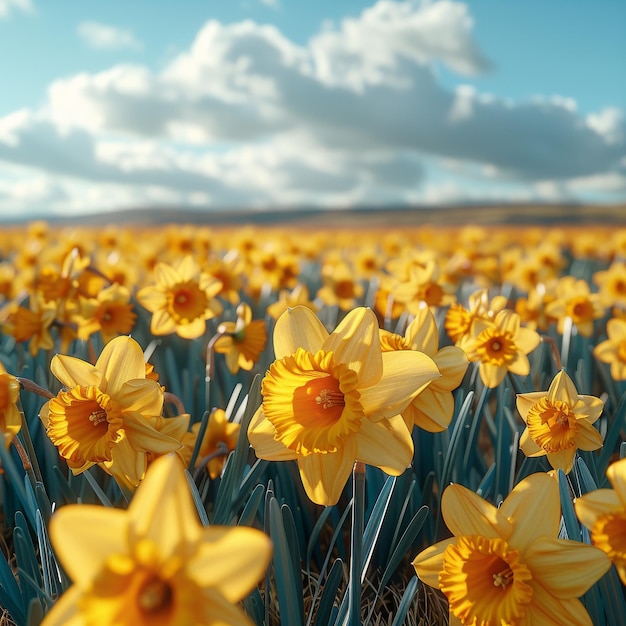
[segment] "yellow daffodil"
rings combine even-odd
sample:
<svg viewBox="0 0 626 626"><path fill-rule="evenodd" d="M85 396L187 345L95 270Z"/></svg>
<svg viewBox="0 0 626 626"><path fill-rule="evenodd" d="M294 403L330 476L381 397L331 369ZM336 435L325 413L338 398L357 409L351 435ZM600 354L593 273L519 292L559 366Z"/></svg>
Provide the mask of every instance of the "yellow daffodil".
<svg viewBox="0 0 626 626"><path fill-rule="evenodd" d="M402 413L405 422L410 431L416 426L431 432L439 432L446 429L452 420L454 409L454 400L452 392L461 382L468 366L468 360L463 350L454 346L448 346L438 349L438 331L434 316L428 307L422 307L408 326L403 336L380 329L381 348L384 352L392 350L416 350L424 353L432 358L440 373L441 377L430 382L426 388L421 391Z"/></svg>
<svg viewBox="0 0 626 626"><path fill-rule="evenodd" d="M137 317L130 302L130 290L116 283L100 291L96 298L80 298L80 309L78 333L79 339L87 340L93 333L100 332L103 340L106 343L116 336L130 333Z"/></svg>
<svg viewBox="0 0 626 626"><path fill-rule="evenodd" d="M249 371L254 367L267 343L267 331L265 319L252 320L252 312L250 306L242 302L237 308L237 322L224 322L219 325L218 332L224 334L215 341L215 351L225 354L226 364L230 372L234 374L238 372L240 368Z"/></svg>
<svg viewBox="0 0 626 626"><path fill-rule="evenodd" d="M623 261L613 261L608 269L596 272L592 277L593 282L598 285L600 300L603 305L607 307L615 306L626 310L626 263Z"/></svg>
<svg viewBox="0 0 626 626"><path fill-rule="evenodd" d="M55 303L45 303L39 298L34 296L30 299L29 307L13 305L9 307L9 313L7 319L2 324L4 331L13 336L17 342L28 342L29 351L32 356L36 356L39 350L50 350L54 345L54 341L50 332L50 328L55 320L57 309Z"/></svg>
<svg viewBox="0 0 626 626"><path fill-rule="evenodd" d="M157 381L146 379L146 367L141 347L131 337L121 336L108 342L94 365L68 355L56 355L51 361L51 371L66 388L43 406L40 415L50 439L73 472L77 474L98 463L122 484L130 488L135 488L145 473L148 452L158 455L165 454L180 447L180 442L160 432L151 424L150 419L160 416L163 405L163 392Z"/></svg>
<svg viewBox="0 0 626 626"><path fill-rule="evenodd" d="M480 289L472 294L469 298L468 303L468 310L459 303L451 305L446 314L444 327L451 340L458 346L462 339L471 335L472 324L475 319L492 320L496 314L505 308L507 301L505 297L499 295L490 300L487 289Z"/></svg>
<svg viewBox="0 0 626 626"><path fill-rule="evenodd" d="M556 299L546 306L546 314L557 319L557 331L562 334L565 329L566 319L570 318L581 336L590 337L594 330L594 320L601 318L604 314L604 308L601 302L600 295L596 293L591 293L589 285L584 279L577 279L572 276L566 276L558 280L556 287Z"/></svg>
<svg viewBox="0 0 626 626"><path fill-rule="evenodd" d="M607 340L600 342L593 350L593 354L599 361L610 364L610 373L612 378L617 381L626 380L626 319L614 318L607 321L606 331L608 336Z"/></svg>
<svg viewBox="0 0 626 626"><path fill-rule="evenodd" d="M224 410L217 408L211 412L204 437L200 446L197 463L207 459L207 469L211 479L216 479L221 473L229 452L235 449L240 431L240 424L229 421ZM192 425L191 431L184 436L185 451L182 456L187 465L190 461L192 453L202 424L198 422Z"/></svg>
<svg viewBox="0 0 626 626"><path fill-rule="evenodd" d="M17 405L20 391L20 385L16 377L8 373L0 362L0 433L3 438L5 447L8 448L16 434L20 431L21 425L21 414Z"/></svg>
<svg viewBox="0 0 626 626"><path fill-rule="evenodd" d="M202 271L196 261L190 256L186 256L176 268L162 262L157 264L154 271L157 281L156 285L143 287L137 294L137 301L152 314L150 330L154 335L165 335L175 333L186 339L196 339L206 332L206 321L222 313L222 305L215 297L222 288L221 281Z"/></svg>
<svg viewBox="0 0 626 626"><path fill-rule="evenodd" d="M294 307L280 317L274 331L275 360L262 382L263 403L252 419L248 432L250 442L260 458L271 460L296 460L305 489L312 501L326 506L337 502L356 460L375 466L392 475L399 475L409 466L413 456L412 439L400 414L425 385L439 376L437 367L428 355L409 350L381 353L376 316L371 310L360 307L348 313L331 335L319 320L307 307Z"/></svg>
<svg viewBox="0 0 626 626"><path fill-rule="evenodd" d="M466 353L470 361L479 363L479 371L482 382L486 387L493 388L501 383L507 372L524 376L529 374L530 366L526 355L533 351L540 343L540 337L535 331L521 327L519 315L508 309L504 309L497 314L493 321L481 319L475 319L472 324L471 335L467 335L462 338L459 345Z"/></svg>
<svg viewBox="0 0 626 626"><path fill-rule="evenodd" d="M417 574L424 583L439 589L448 597L450 614L465 625L498 626L506 625L525 626L565 624L579 626L593 626L589 616L579 599L610 567L610 560L600 550L577 541L558 539L561 513L557 479L546 474L534 474L520 481L498 509L461 485L450 485L444 491L441 504L444 521L454 536L429 547L418 555L413 562Z"/></svg>
<svg viewBox="0 0 626 626"><path fill-rule="evenodd" d="M317 291L317 298L324 304L328 306L337 306L343 311L348 311L357 305L362 299L364 292L363 286L356 278L351 268L347 263L342 261L336 262L325 262L322 267L322 278L323 286Z"/></svg>
<svg viewBox="0 0 626 626"><path fill-rule="evenodd" d="M173 454L154 461L126 511L92 505L70 505L63 507L53 515L50 524L50 537L56 553L74 584L58 599L44 619L43 626L194 626L215 625L252 626L252 622L237 604L254 588L269 564L272 548L270 539L261 531L244 527L201 527L180 459Z"/></svg>
<svg viewBox="0 0 626 626"><path fill-rule="evenodd" d="M576 499L574 503L576 513L581 522L591 531L591 539L593 544L605 552L615 565L622 583L626 586L626 540L624 532L626 525L626 459L622 459L608 466L607 475L613 489L598 489Z"/></svg>
<svg viewBox="0 0 626 626"><path fill-rule="evenodd" d="M533 457L546 456L553 469L562 469L566 474L572 469L577 448L588 451L595 450L602 446L602 436L592 425L600 416L604 406L601 400L593 396L579 395L572 381L565 371L561 371L554 378L547 392L534 392L517 395L517 408L527 427L520 437L520 447L526 456Z"/></svg>

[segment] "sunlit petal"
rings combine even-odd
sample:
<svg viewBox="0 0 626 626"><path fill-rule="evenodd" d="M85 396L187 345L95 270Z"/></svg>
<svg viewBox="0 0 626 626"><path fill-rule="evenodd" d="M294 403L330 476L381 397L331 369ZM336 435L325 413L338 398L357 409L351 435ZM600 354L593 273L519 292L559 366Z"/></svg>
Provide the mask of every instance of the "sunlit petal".
<svg viewBox="0 0 626 626"><path fill-rule="evenodd" d="M556 597L563 599L582 596L591 586L595 580L599 578L610 568L611 562L607 555L595 547L576 541L559 539L554 537L543 536L536 539L525 553L525 559L533 574L533 578L546 590Z"/></svg>
<svg viewBox="0 0 626 626"><path fill-rule="evenodd" d="M79 385L87 387L92 386L98 387L102 381L103 375L96 367L78 358L71 356L58 354L53 357L50 368L55 377L67 387L72 387Z"/></svg>
<svg viewBox="0 0 626 626"><path fill-rule="evenodd" d="M411 463L413 456L413 442L410 434L400 415L374 423L369 420L363 420L361 427L356 437L358 443L357 460L379 468L389 475L401 475Z"/></svg>
<svg viewBox="0 0 626 626"><path fill-rule="evenodd" d="M479 535L489 538L500 537L507 540L513 532L513 526L502 512L472 491L458 484L451 484L444 490L442 498L442 507L443 517L447 527L455 536L468 535Z"/></svg>
<svg viewBox="0 0 626 626"><path fill-rule="evenodd" d="M105 345L94 366L105 376L106 385L101 388L110 395L115 395L127 380L145 378L145 361L141 347L135 340L127 336L121 336L113 339Z"/></svg>
<svg viewBox="0 0 626 626"><path fill-rule="evenodd" d="M49 531L57 555L68 575L81 587L88 587L110 553L124 553L127 540L129 521L124 511L95 505L84 504L79 506L71 506L61 507L51 518ZM98 528L98 541L94 541L94 528Z"/></svg>
<svg viewBox="0 0 626 626"><path fill-rule="evenodd" d="M388 352L382 353L383 367L383 375L376 385L361 389L361 402L367 416L372 416L375 420L393 416L402 412L425 385L441 375L433 360L423 353L407 350L402 351Z"/></svg>
<svg viewBox="0 0 626 626"><path fill-rule="evenodd" d="M334 331L325 342L323 348L328 351L332 351L338 361L344 363L357 374L360 387L367 387L377 384L383 372L383 364L379 340L378 322L373 311L364 307L358 307L347 314Z"/></svg>
<svg viewBox="0 0 626 626"><path fill-rule="evenodd" d="M356 442L349 440L344 447L342 452L323 454L314 454L298 457L298 464L303 485L308 496L313 502L325 506L331 506L337 503L350 476L356 458L357 450Z"/></svg>
<svg viewBox="0 0 626 626"><path fill-rule="evenodd" d="M302 348L310 352L314 353L320 350L329 333L316 315L307 307L300 305L285 311L276 322L273 338L274 348L276 359L280 359L296 352L298 348Z"/></svg>
<svg viewBox="0 0 626 626"><path fill-rule="evenodd" d="M271 557L272 545L268 536L249 528L208 527L202 530L202 543L200 549L194 554L194 566L192 575L201 585L215 588L230 602L237 602L248 594L263 574ZM220 567L216 568L214 563L219 563Z"/></svg>
<svg viewBox="0 0 626 626"><path fill-rule="evenodd" d="M500 506L500 511L513 525L514 531L507 541L523 552L534 540L539 535L546 535L556 537L559 529L560 515L560 503L557 479L545 473L535 473L520 481Z"/></svg>

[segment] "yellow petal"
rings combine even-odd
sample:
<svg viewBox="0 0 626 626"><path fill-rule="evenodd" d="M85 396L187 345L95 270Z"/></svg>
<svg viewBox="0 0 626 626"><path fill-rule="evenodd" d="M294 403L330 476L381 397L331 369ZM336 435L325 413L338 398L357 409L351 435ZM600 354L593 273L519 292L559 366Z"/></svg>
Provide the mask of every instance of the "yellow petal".
<svg viewBox="0 0 626 626"><path fill-rule="evenodd" d="M579 429L575 437L575 441L578 448L582 450L589 451L597 450L598 448L602 447L603 443L602 435L590 423L583 419L580 419L577 424Z"/></svg>
<svg viewBox="0 0 626 626"><path fill-rule="evenodd" d="M562 469L565 474L567 474L572 470L576 453L576 448L573 447L568 449L557 451L558 452L547 453L547 458L551 466L555 469Z"/></svg>
<svg viewBox="0 0 626 626"><path fill-rule="evenodd" d="M513 527L507 518L495 507L472 491L458 484L450 484L443 492L441 507L444 520L448 528L455 536L472 535L479 535L489 538L501 537L507 541L513 531Z"/></svg>
<svg viewBox="0 0 626 626"><path fill-rule="evenodd" d="M134 491L143 478L147 467L147 463L146 452L135 448L131 444L127 436L113 446L111 453L111 461L105 461L99 465L112 475L121 487L125 488L130 491Z"/></svg>
<svg viewBox="0 0 626 626"><path fill-rule="evenodd" d="M182 446L181 442L156 429L150 420L134 414L128 414L124 416L124 427L126 434L126 438L132 446L134 450L139 451L151 452L159 455L166 454L175 450Z"/></svg>
<svg viewBox="0 0 626 626"><path fill-rule="evenodd" d="M152 286L148 286L141 289L137 292L136 298L140 305L150 312L154 312L167 306L167 299L165 293L159 288Z"/></svg>
<svg viewBox="0 0 626 626"><path fill-rule="evenodd" d="M557 599L538 585L533 585L533 598L528 610L528 624L533 626L536 624L578 626L594 626L587 611L584 606L579 600L575 598L564 600Z"/></svg>
<svg viewBox="0 0 626 626"><path fill-rule="evenodd" d="M526 551L524 557L526 563L533 575L533 580L538 582L540 586L556 598L567 599L581 596L602 576L607 572L611 565L611 561L606 554L597 548L577 541L560 539L553 537L543 536L538 538Z"/></svg>
<svg viewBox="0 0 626 626"><path fill-rule="evenodd" d="M248 430L248 437L250 444L254 449L257 457L263 459L274 461L283 461L294 460L298 458L298 454L293 450L287 447L280 441L275 438L276 432L272 423L266 419L261 408L259 408L254 415L250 423Z"/></svg>
<svg viewBox="0 0 626 626"><path fill-rule="evenodd" d="M140 378L145 379L145 361L141 347L135 340L127 336L118 336L106 344L96 362L96 367L104 376L107 385L101 388L111 396L114 396L126 381Z"/></svg>
<svg viewBox="0 0 626 626"><path fill-rule="evenodd" d="M77 585L73 585L63 593L61 597L56 600L45 616L42 626L86 626L83 615L79 610L80 600L83 592Z"/></svg>
<svg viewBox="0 0 626 626"><path fill-rule="evenodd" d="M578 397L578 393L571 379L564 370L560 370L554 378L550 385L547 394L549 400L553 403L558 400L572 406Z"/></svg>
<svg viewBox="0 0 626 626"><path fill-rule="evenodd" d="M494 320L495 324L504 332L509 332L514 338L520 330L520 317L513 311L509 309L505 309L499 312L498 312Z"/></svg>
<svg viewBox="0 0 626 626"><path fill-rule="evenodd" d="M432 387L440 380L438 379L420 393L404 411L402 414L405 419L409 418L412 424L430 432L440 432L446 429L449 425L452 419L454 412L454 398L451 392L447 391L437 391Z"/></svg>
<svg viewBox="0 0 626 626"><path fill-rule="evenodd" d="M451 391L455 389L460 385L467 370L469 362L463 350L455 346L445 346L434 355L433 359L441 374L441 378L434 381L431 386L440 390Z"/></svg>
<svg viewBox="0 0 626 626"><path fill-rule="evenodd" d="M597 489L578 498L574 502L575 511L578 518L585 527L591 529L599 516L608 513L615 513L622 510L623 505L615 491L611 489Z"/></svg>
<svg viewBox="0 0 626 626"><path fill-rule="evenodd" d="M496 388L504 378L507 372L506 366L499 366L488 363L482 362L479 365L479 371L481 379L484 385L489 388Z"/></svg>
<svg viewBox="0 0 626 626"><path fill-rule="evenodd" d="M437 351L439 343L437 326L433 315L428 307L418 309L415 317L406 329L405 336L413 350L419 350L431 356L435 355Z"/></svg>
<svg viewBox="0 0 626 626"><path fill-rule="evenodd" d="M160 386L155 380L145 379L139 379L129 380L124 383L118 391L114 398L125 413L130 412L136 412L145 417L153 417L161 414L164 400L163 392Z"/></svg>
<svg viewBox="0 0 626 626"><path fill-rule="evenodd" d="M72 387L78 385L87 387L92 386L98 387L102 381L103 375L98 369L89 363L75 357L60 354L54 356L51 362L50 368L55 377L67 387Z"/></svg>
<svg viewBox="0 0 626 626"><path fill-rule="evenodd" d="M300 347L310 352L315 353L320 350L329 333L316 315L307 307L299 305L284 312L277 321L274 329L273 340L276 359L280 359L293 354Z"/></svg>
<svg viewBox="0 0 626 626"><path fill-rule="evenodd" d="M177 325L175 321L167 311L163 309L159 309L153 312L150 325L150 332L155 335L165 335L174 333L177 329Z"/></svg>
<svg viewBox="0 0 626 626"><path fill-rule="evenodd" d="M541 341L540 335L536 332L527 328L520 328L516 340L516 344L523 354L528 354L534 350L538 346Z"/></svg>
<svg viewBox="0 0 626 626"><path fill-rule="evenodd" d="M412 438L400 415L374 423L367 419L363 420L359 431L355 436L358 446L356 458L360 461L379 468L387 474L396 476L402 474L412 462L414 450Z"/></svg>
<svg viewBox="0 0 626 626"><path fill-rule="evenodd" d="M164 263L157 263L154 269L154 274L158 284L163 287L172 287L174 286L183 280L179 272L171 266Z"/></svg>
<svg viewBox="0 0 626 626"><path fill-rule="evenodd" d="M178 324L176 328L176 333L181 337L185 339L195 339L201 337L206 332L206 321L204 317L199 317L185 324Z"/></svg>
<svg viewBox="0 0 626 626"><path fill-rule="evenodd" d="M134 540L144 538L152 540L158 547L164 559L177 554L189 557L188 546L195 547L196 542L201 539L202 530L180 458L176 455L167 455L158 458L151 464L142 482L135 493L128 510Z"/></svg>
<svg viewBox="0 0 626 626"><path fill-rule="evenodd" d="M350 477L354 463L356 459L357 449L354 438L350 438L345 443L343 450L335 453L321 454L314 454L298 457L298 464L303 485L308 496L313 502L325 506L331 506L337 503L347 482Z"/></svg>
<svg viewBox="0 0 626 626"><path fill-rule="evenodd" d="M534 457L545 456L546 453L544 449L539 446L532 438L529 433L528 428L525 428L521 435L519 444L520 448L524 453L528 457Z"/></svg>
<svg viewBox="0 0 626 626"><path fill-rule="evenodd" d="M500 506L500 512L513 523L514 530L508 541L511 546L523 552L539 535L557 536L560 522L560 501L557 479L546 473L535 473L520 481Z"/></svg>
<svg viewBox="0 0 626 626"><path fill-rule="evenodd" d="M516 374L521 376L525 376L529 374L530 370L530 366L528 358L523 354L517 352L512 362L508 364L508 369L512 374Z"/></svg>
<svg viewBox="0 0 626 626"><path fill-rule="evenodd" d="M626 458L625 458L611 464L608 468L606 474L613 488L614 489L623 505L626 506Z"/></svg>
<svg viewBox="0 0 626 626"><path fill-rule="evenodd" d="M423 353L407 350L382 353L383 369L383 376L376 384L370 387L360 389L361 397L361 403L368 418L375 420L390 417L402 413L416 395L432 380L438 378L440 374L433 360Z"/></svg>
<svg viewBox="0 0 626 626"><path fill-rule="evenodd" d="M56 553L63 567L74 582L83 589L88 588L99 572L107 558L113 553L126 554L128 550L128 533L129 521L124 510L86 504L62 506L51 518L49 533ZM97 529L97 541L94 541L94 529Z"/></svg>
<svg viewBox="0 0 626 626"><path fill-rule="evenodd" d="M593 424L600 416L604 408L604 402L595 396L582 395L578 395L578 401L575 406L575 410L578 418L579 415L587 420L589 424Z"/></svg>
<svg viewBox="0 0 626 626"><path fill-rule="evenodd" d="M542 398L546 396L547 392L529 392L531 393L518 394L516 398L516 407L522 419L526 422L528 412L532 406L538 402Z"/></svg>
<svg viewBox="0 0 626 626"><path fill-rule="evenodd" d="M419 553L412 563L420 580L431 587L439 589L439 574L443 568L443 554L448 546L456 541L455 536L437 543Z"/></svg>
<svg viewBox="0 0 626 626"><path fill-rule="evenodd" d="M377 383L383 372L383 364L379 339L379 334L377 318L371 309L363 307L358 307L348 313L324 343L323 350L332 351L336 362L344 363L357 374L359 387L368 387Z"/></svg>
<svg viewBox="0 0 626 626"><path fill-rule="evenodd" d="M272 554L272 543L268 536L259 530L242 527L219 527L215 526L202 529L202 542L190 561L188 570L192 577L201 585L215 588L230 602L237 602L246 596L254 587L262 576L268 565Z"/></svg>

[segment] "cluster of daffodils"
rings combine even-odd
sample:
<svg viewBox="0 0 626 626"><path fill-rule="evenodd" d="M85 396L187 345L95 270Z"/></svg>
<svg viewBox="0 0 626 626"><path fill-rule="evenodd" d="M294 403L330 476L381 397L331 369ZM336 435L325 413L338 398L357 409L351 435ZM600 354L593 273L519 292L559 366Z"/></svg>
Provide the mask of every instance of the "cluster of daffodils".
<svg viewBox="0 0 626 626"><path fill-rule="evenodd" d="M6 454L15 449L27 468L31 428L20 401L22 390L43 395L34 418L69 475L103 476L108 488L130 504L108 508L85 504L62 506L50 517L50 536L61 564L73 582L45 617L44 625L149 624L253 624L240 605L266 573L273 549L268 536L256 528L201 525L188 484L202 474L205 495L219 490L231 451L243 448L248 462L291 463L310 502L332 508L357 497L345 488L356 466L367 465L395 478L420 465L419 444L437 436L462 439L467 429L491 442L494 433L467 423L450 435L444 431L457 425L460 404L479 412L506 397L513 443L506 451L512 460L511 483L499 502L490 503L462 484L436 484L432 490L449 533L411 557L418 579L445 595L452 624L477 625L592 624L581 598L613 565L626 586L626 460L617 460L621 428L607 436L606 406L614 410L626 397L626 232L607 232L602 250L584 233L573 239L558 230L513 232L465 228L437 238L428 232L364 233L357 246L348 234L235 231L180 227L144 232L141 238L117 229L57 237L44 223L31 224L21 249L0 234L0 426ZM183 389L203 388L207 401L205 416L190 414L170 388L165 364L184 354L179 374ZM576 463L595 458L606 442L610 486L581 494ZM261 397L244 427L226 400L259 374ZM571 480L575 511L587 531L564 539L558 480ZM571 344L577 343L579 362L566 362ZM581 278L571 258L585 261L585 277ZM39 387L45 369L52 391Z"/></svg>

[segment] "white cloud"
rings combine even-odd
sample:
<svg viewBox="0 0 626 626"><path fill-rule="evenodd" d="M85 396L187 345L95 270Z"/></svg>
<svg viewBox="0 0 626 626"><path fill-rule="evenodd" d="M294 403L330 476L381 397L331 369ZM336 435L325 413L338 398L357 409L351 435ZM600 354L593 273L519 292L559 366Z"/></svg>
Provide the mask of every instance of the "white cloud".
<svg viewBox="0 0 626 626"><path fill-rule="evenodd" d="M0 19L3 18L8 17L14 9L24 12L29 13L34 13L35 9L33 3L29 0L0 0Z"/></svg>
<svg viewBox="0 0 626 626"><path fill-rule="evenodd" d="M277 0L260 0L260 3L271 8L277 8L279 5L279 1Z"/></svg>
<svg viewBox="0 0 626 626"><path fill-rule="evenodd" d="M549 96L524 102L508 101L463 85L453 92L439 85L433 63L440 62L465 75L488 70L488 64L472 37L472 25L466 5L447 1L427 3L380 1L358 17L343 21L338 28L327 27L304 46L294 43L274 27L248 21L226 25L211 20L201 28L191 46L157 72L141 65L117 65L98 73L83 73L56 81L49 87L47 105L39 111L19 111L0 119L0 160L40 173L53 173L66 196L80 192L90 205L151 202L194 206L205 201L216 206L337 205L442 201L488 198L568 196L599 189L609 198L623 196L626 150L623 111L611 109L583 117L570 98ZM428 177L433 166L454 181L434 182Z"/></svg>
<svg viewBox="0 0 626 626"><path fill-rule="evenodd" d="M141 42L137 40L130 30L104 24L92 21L87 21L79 24L77 30L80 37L91 47L98 49L106 50L129 49L140 50L142 46Z"/></svg>

